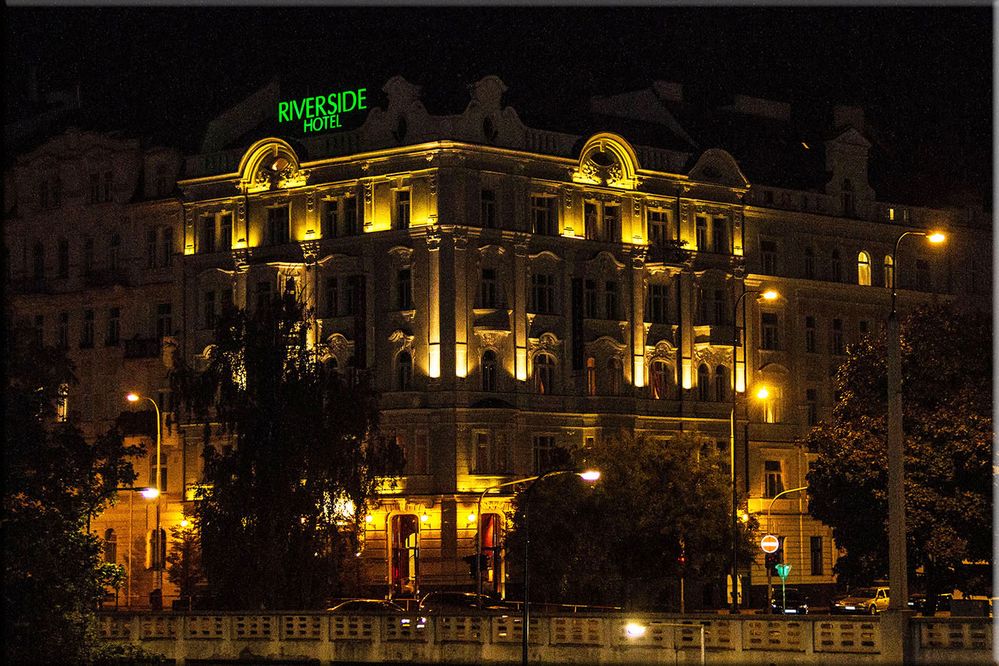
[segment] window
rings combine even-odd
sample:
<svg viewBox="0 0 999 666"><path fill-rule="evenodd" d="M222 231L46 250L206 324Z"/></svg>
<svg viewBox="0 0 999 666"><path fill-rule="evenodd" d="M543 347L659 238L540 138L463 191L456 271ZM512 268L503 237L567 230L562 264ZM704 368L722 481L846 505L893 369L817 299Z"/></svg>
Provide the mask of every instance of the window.
<svg viewBox="0 0 999 666"><path fill-rule="evenodd" d="M861 336L865 336L869 333L870 327L868 320L860 320L858 323L858 331Z"/></svg>
<svg viewBox="0 0 999 666"><path fill-rule="evenodd" d="M712 222L713 226L712 231L713 249L714 253L729 254L729 230L727 220L721 217L715 217Z"/></svg>
<svg viewBox="0 0 999 666"><path fill-rule="evenodd" d="M774 386L768 388L769 393L767 398L763 399L761 403L763 420L766 423L777 423L782 420L781 405L781 388Z"/></svg>
<svg viewBox="0 0 999 666"><path fill-rule="evenodd" d="M219 221L218 250L227 252L231 250L232 246L233 218L231 213L221 214Z"/></svg>
<svg viewBox="0 0 999 666"><path fill-rule="evenodd" d="M621 242L622 237L621 232L621 207L618 205L605 205L603 207L603 213L602 228L600 234L600 240L607 242Z"/></svg>
<svg viewBox="0 0 999 666"><path fill-rule="evenodd" d="M761 249L761 273L768 275L777 275L777 245L775 241L769 240L763 240L760 245Z"/></svg>
<svg viewBox="0 0 999 666"><path fill-rule="evenodd" d="M397 390L404 391L410 390L412 386L412 360L411 356L408 352L404 351L398 354L396 361L396 386Z"/></svg>
<svg viewBox="0 0 999 666"><path fill-rule="evenodd" d="M496 270L492 268L483 268L481 271L479 297L479 303L481 308L497 308L497 279Z"/></svg>
<svg viewBox="0 0 999 666"><path fill-rule="evenodd" d="M729 391L729 382L726 369L724 366L718 365L715 370L715 400L719 402L724 402L728 399Z"/></svg>
<svg viewBox="0 0 999 666"><path fill-rule="evenodd" d="M103 547L103 558L106 563L111 564L115 564L117 561L117 536L113 528L105 529Z"/></svg>
<svg viewBox="0 0 999 666"><path fill-rule="evenodd" d="M173 227L163 227L160 238L160 266L164 267L168 267L172 265L173 247Z"/></svg>
<svg viewBox="0 0 999 666"><path fill-rule="evenodd" d="M858 285L869 286L871 285L871 266L870 255L865 251L861 251L858 255Z"/></svg>
<svg viewBox="0 0 999 666"><path fill-rule="evenodd" d="M843 215L849 217L855 216L855 204L853 188L851 181L848 179L844 179L842 185L842 191L841 195L842 199Z"/></svg>
<svg viewBox="0 0 999 666"><path fill-rule="evenodd" d="M287 206L276 207L268 208L267 233L267 242L271 245L280 245L289 242L289 210Z"/></svg>
<svg viewBox="0 0 999 666"><path fill-rule="evenodd" d="M841 319L833 318L831 325L830 352L835 355L841 355L845 353L845 349L843 333L843 324Z"/></svg>
<svg viewBox="0 0 999 666"><path fill-rule="evenodd" d="M702 251L707 251L708 247L708 243L707 236L708 232L707 227L707 218L703 216L696 216L695 221L695 239L697 250Z"/></svg>
<svg viewBox="0 0 999 666"><path fill-rule="evenodd" d="M101 198L100 177L100 173L91 173L89 176L89 180L88 203L96 203L100 202Z"/></svg>
<svg viewBox="0 0 999 666"><path fill-rule="evenodd" d="M653 360L650 366L650 387L652 398L659 400L671 398L671 385L672 387L670 368L668 364L662 360Z"/></svg>
<svg viewBox="0 0 999 666"><path fill-rule="evenodd" d="M727 304L725 291L720 289L713 290L713 323L717 325L723 325L727 323Z"/></svg>
<svg viewBox="0 0 999 666"><path fill-rule="evenodd" d="M146 268L151 269L157 267L158 253L158 235L156 227L148 227L146 230Z"/></svg>
<svg viewBox="0 0 999 666"><path fill-rule="evenodd" d="M824 575L823 536L810 536L810 575L817 576Z"/></svg>
<svg viewBox="0 0 999 666"><path fill-rule="evenodd" d="M203 292L202 305L202 327L206 329L213 329L216 321L216 303L214 290L208 290Z"/></svg>
<svg viewBox="0 0 999 666"><path fill-rule="evenodd" d="M483 228L496 228L496 209L495 192L490 189L482 189L480 195L480 223Z"/></svg>
<svg viewBox="0 0 999 666"><path fill-rule="evenodd" d="M336 317L338 313L338 281L336 277L327 277L324 290L324 315L327 317Z"/></svg>
<svg viewBox="0 0 999 666"><path fill-rule="evenodd" d="M33 247L32 253L33 265L33 276L36 281L43 280L44 278L44 245L40 242L36 242Z"/></svg>
<svg viewBox="0 0 999 666"><path fill-rule="evenodd" d="M816 353L816 334L815 330L816 326L815 318L812 316L805 316L805 352Z"/></svg>
<svg viewBox="0 0 999 666"><path fill-rule="evenodd" d="M647 320L653 323L658 323L663 324L668 323L668 290L666 285L662 284L649 284L649 290Z"/></svg>
<svg viewBox="0 0 999 666"><path fill-rule="evenodd" d="M804 264L803 277L807 279L815 279L815 255L813 247L806 247L804 250Z"/></svg>
<svg viewBox="0 0 999 666"><path fill-rule="evenodd" d="M619 319L619 294L618 283L615 281L605 281L605 317L608 319Z"/></svg>
<svg viewBox="0 0 999 666"><path fill-rule="evenodd" d="M668 211L660 209L651 209L647 211L647 230L649 243L655 246L664 247L670 243Z"/></svg>
<svg viewBox="0 0 999 666"><path fill-rule="evenodd" d="M584 281L584 317L589 318L597 318L597 296L596 281L588 279Z"/></svg>
<svg viewBox="0 0 999 666"><path fill-rule="evenodd" d="M352 275L347 277L346 294L346 313L350 315L357 316L364 314L365 294L365 279L363 275Z"/></svg>
<svg viewBox="0 0 999 666"><path fill-rule="evenodd" d="M68 384L61 384L59 388L58 398L56 402L56 420L59 422L67 422L69 414L68 405Z"/></svg>
<svg viewBox="0 0 999 666"><path fill-rule="evenodd" d="M156 166L155 171L155 190L158 196L164 196L170 193L174 189L169 176L167 166L162 164Z"/></svg>
<svg viewBox="0 0 999 666"><path fill-rule="evenodd" d="M563 462L564 452L561 448L556 445L555 437L550 435L538 435L533 438L533 444L532 448L533 456L533 472L536 474L541 474L554 468Z"/></svg>
<svg viewBox="0 0 999 666"><path fill-rule="evenodd" d="M411 442L407 440L403 441L406 460L406 473L413 475L423 475L429 473L429 452L428 435L425 433L417 433Z"/></svg>
<svg viewBox="0 0 999 666"><path fill-rule="evenodd" d="M166 547L166 531L162 527L157 530L156 529L150 530L147 536L146 551L146 569L159 570L165 566L167 548Z"/></svg>
<svg viewBox="0 0 999 666"><path fill-rule="evenodd" d="M395 194L395 229L409 229L410 225L410 190L398 190Z"/></svg>
<svg viewBox="0 0 999 666"><path fill-rule="evenodd" d="M390 517L391 546L392 550L390 574L392 592L393 596L411 596L417 592L417 584L419 573L419 518L414 514L403 514Z"/></svg>
<svg viewBox="0 0 999 666"><path fill-rule="evenodd" d="M202 254L215 252L215 221L214 216L206 215L201 217L199 222L198 245L198 253Z"/></svg>
<svg viewBox="0 0 999 666"><path fill-rule="evenodd" d="M784 490L781 461L773 460L766 460L764 463L764 498L774 498Z"/></svg>
<svg viewBox="0 0 999 666"><path fill-rule="evenodd" d="M121 244L121 236L116 232L110 234L108 252L108 268L111 273L117 272L119 268L119 263Z"/></svg>
<svg viewBox="0 0 999 666"><path fill-rule="evenodd" d="M556 205L556 200L554 197L541 195L533 195L531 198L531 209L532 229L535 234L551 236L556 236L558 232Z"/></svg>
<svg viewBox="0 0 999 666"><path fill-rule="evenodd" d="M69 242L65 239L60 239L58 242L58 247L57 258L58 262L57 269L57 278L69 278Z"/></svg>
<svg viewBox="0 0 999 666"><path fill-rule="evenodd" d="M932 287L930 264L928 260L924 258L918 258L915 264L915 289L923 291L931 291Z"/></svg>
<svg viewBox="0 0 999 666"><path fill-rule="evenodd" d="M761 314L761 345L764 350L779 350L778 322L778 316L774 313L765 313Z"/></svg>
<svg viewBox="0 0 999 666"><path fill-rule="evenodd" d="M105 171L103 181L103 202L110 202L112 199L112 195L113 183L112 172L108 171Z"/></svg>
<svg viewBox="0 0 999 666"><path fill-rule="evenodd" d="M261 312L268 308L271 302L271 283L268 281L257 281L255 289L255 297L256 311Z"/></svg>
<svg viewBox="0 0 999 666"><path fill-rule="evenodd" d="M231 312L233 308L233 291L231 287L223 289L219 292L220 312L221 315L225 315Z"/></svg>
<svg viewBox="0 0 999 666"><path fill-rule="evenodd" d="M64 350L69 348L69 312L61 312L58 317L57 340L57 347Z"/></svg>
<svg viewBox="0 0 999 666"><path fill-rule="evenodd" d="M554 314L555 310L555 277L551 274L531 274L531 311L535 313L544 314Z"/></svg>
<svg viewBox="0 0 999 666"><path fill-rule="evenodd" d="M83 313L83 325L81 333L80 348L89 348L93 347L94 341L94 309L85 309Z"/></svg>
<svg viewBox="0 0 999 666"><path fill-rule="evenodd" d="M894 288L894 263L892 255L886 255L883 262L884 270L884 286L889 289Z"/></svg>
<svg viewBox="0 0 999 666"><path fill-rule="evenodd" d="M489 433L479 432L475 434L475 464L474 473L481 474L489 474L504 471L498 464L497 456L495 455Z"/></svg>
<svg viewBox="0 0 999 666"><path fill-rule="evenodd" d="M618 395L622 392L623 384L623 365L620 359L614 357L610 357L607 363L607 386L609 395Z"/></svg>
<svg viewBox="0 0 999 666"><path fill-rule="evenodd" d="M594 357L588 357L586 360L586 376L587 396L593 396L597 395L597 384L596 361Z"/></svg>
<svg viewBox="0 0 999 666"><path fill-rule="evenodd" d="M333 238L337 237L340 226L339 201L334 200L324 202L322 221L321 224L321 234L324 239Z"/></svg>
<svg viewBox="0 0 999 666"><path fill-rule="evenodd" d="M709 401L711 398L710 373L709 369L706 364L701 364L698 368L697 375L698 397L699 401Z"/></svg>
<svg viewBox="0 0 999 666"><path fill-rule="evenodd" d="M839 249L832 249L830 256L830 279L835 282L838 282L842 281L842 264Z"/></svg>
<svg viewBox="0 0 999 666"><path fill-rule="evenodd" d="M348 197L343 200L343 234L347 236L358 235L361 231L361 226L358 213L357 197Z"/></svg>
<svg viewBox="0 0 999 666"><path fill-rule="evenodd" d="M481 365L482 383L482 390L488 392L496 391L497 369L497 360L495 352L491 350L488 350L483 353Z"/></svg>
<svg viewBox="0 0 999 666"><path fill-rule="evenodd" d="M88 276L94 272L94 239L91 237L86 237L84 241L83 268L83 275Z"/></svg>
<svg viewBox="0 0 999 666"><path fill-rule="evenodd" d="M808 427L816 425L818 421L817 402L817 390L813 388L808 388L806 392L807 422Z"/></svg>
<svg viewBox="0 0 999 666"><path fill-rule="evenodd" d="M552 394L554 390L555 360L553 356L547 353L539 353L534 357L533 371L534 389L538 394L545 395Z"/></svg>
<svg viewBox="0 0 999 666"><path fill-rule="evenodd" d="M172 334L173 329L172 324L172 307L170 303L162 303L157 305L156 312L156 335L157 339L161 339Z"/></svg>
<svg viewBox="0 0 999 666"><path fill-rule="evenodd" d="M413 310L412 285L411 269L405 268L397 271L397 277L396 281L397 289L397 310Z"/></svg>
<svg viewBox="0 0 999 666"><path fill-rule="evenodd" d="M108 311L107 328L105 342L106 346L118 346L120 339L120 307L111 307Z"/></svg>

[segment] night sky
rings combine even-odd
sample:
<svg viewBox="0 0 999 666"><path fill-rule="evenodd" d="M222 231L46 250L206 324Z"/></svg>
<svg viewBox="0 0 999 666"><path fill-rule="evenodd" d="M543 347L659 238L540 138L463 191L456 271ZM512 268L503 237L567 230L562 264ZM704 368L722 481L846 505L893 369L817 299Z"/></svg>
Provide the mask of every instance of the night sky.
<svg viewBox="0 0 999 666"><path fill-rule="evenodd" d="M976 190L990 192L992 171L993 23L991 7L954 8L608 8L396 8L350 9L334 7L283 9L242 8L100 9L8 8L6 29L6 111L8 120L26 113L29 73L35 68L41 92L80 85L84 100L107 124L134 127L169 127L182 132L198 126L277 75L284 91L316 92L362 85L376 91L396 73L423 87L423 101L431 113L460 113L468 101L466 85L487 74L498 74L509 88L506 99L530 126L557 129L557 117L589 97L643 88L658 79L790 102L812 104L846 103L863 106L916 188L937 187L953 191L958 182L970 183Z"/></svg>

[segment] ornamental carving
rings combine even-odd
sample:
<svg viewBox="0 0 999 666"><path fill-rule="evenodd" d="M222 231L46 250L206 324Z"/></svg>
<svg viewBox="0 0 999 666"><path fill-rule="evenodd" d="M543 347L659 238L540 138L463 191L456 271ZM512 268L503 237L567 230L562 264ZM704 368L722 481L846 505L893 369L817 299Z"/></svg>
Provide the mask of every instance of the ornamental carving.
<svg viewBox="0 0 999 666"><path fill-rule="evenodd" d="M567 187L562 189L563 203L564 207L566 211L570 211L572 208L572 191Z"/></svg>
<svg viewBox="0 0 999 666"><path fill-rule="evenodd" d="M304 262L308 267L316 264L319 251L319 242L314 240L301 241L301 245L303 253L303 258Z"/></svg>
<svg viewBox="0 0 999 666"><path fill-rule="evenodd" d="M250 248L238 248L232 250L232 257L235 270L238 273L246 273L249 268L249 263L252 253Z"/></svg>
<svg viewBox="0 0 999 666"><path fill-rule="evenodd" d="M573 182L634 190L638 184L637 172L638 168L637 154L628 142L617 134L601 133L590 138L582 149L578 165L572 176Z"/></svg>
<svg viewBox="0 0 999 666"><path fill-rule="evenodd" d="M668 340L658 340L655 345L647 350L646 355L647 364L651 365L652 361L657 360L664 361L672 367L675 366L676 353L676 349Z"/></svg>
<svg viewBox="0 0 999 666"><path fill-rule="evenodd" d="M306 202L306 208L309 213L312 213L315 209L315 198L316 194L315 191L309 191L307 195Z"/></svg>
<svg viewBox="0 0 999 666"><path fill-rule="evenodd" d="M364 202L366 206L370 206L373 200L373 185L371 182L367 182L362 185Z"/></svg>
<svg viewBox="0 0 999 666"><path fill-rule="evenodd" d="M705 346L694 349L693 359L694 365L697 366L703 363L711 367L721 365L726 366L730 365L731 359L731 352L708 346Z"/></svg>
<svg viewBox="0 0 999 666"><path fill-rule="evenodd" d="M347 363L354 353L354 342L347 340L341 333L333 333L328 337L323 349L328 358L322 358L325 361L335 357L338 367L344 367Z"/></svg>
<svg viewBox="0 0 999 666"><path fill-rule="evenodd" d="M479 345L482 350L489 349L499 352L510 332L501 330L486 330L476 329L475 334L479 341Z"/></svg>
<svg viewBox="0 0 999 666"><path fill-rule="evenodd" d="M435 251L439 250L443 235L439 225L434 225L427 228L426 235L426 242L430 251Z"/></svg>
<svg viewBox="0 0 999 666"><path fill-rule="evenodd" d="M412 356L413 348L414 335L406 332L401 329L398 329L389 335L389 340L394 346L394 356L404 351L409 352Z"/></svg>
<svg viewBox="0 0 999 666"><path fill-rule="evenodd" d="M310 174L308 170L301 169L297 154L287 142L274 138L267 138L257 142L244 154L238 169L240 177L237 187L242 193L252 193L304 186L307 182Z"/></svg>
<svg viewBox="0 0 999 666"><path fill-rule="evenodd" d="M432 196L436 196L437 194L438 183L436 174L430 174L428 181L429 187L429 191Z"/></svg>
<svg viewBox="0 0 999 666"><path fill-rule="evenodd" d="M532 358L539 353L548 353L558 358L561 351L562 344L552 332L544 332L537 338L529 338L529 344L530 354Z"/></svg>

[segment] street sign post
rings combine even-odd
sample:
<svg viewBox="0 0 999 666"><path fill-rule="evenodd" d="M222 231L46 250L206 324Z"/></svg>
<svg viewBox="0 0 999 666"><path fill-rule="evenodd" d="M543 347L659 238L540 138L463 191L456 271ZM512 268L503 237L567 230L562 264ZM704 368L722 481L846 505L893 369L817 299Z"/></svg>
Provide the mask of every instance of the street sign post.
<svg viewBox="0 0 999 666"><path fill-rule="evenodd" d="M781 578L782 586L782 613L786 613L786 579L791 569L791 564L779 563L775 567L779 577Z"/></svg>
<svg viewBox="0 0 999 666"><path fill-rule="evenodd" d="M780 545L778 537L768 534L761 539L760 544L762 550L766 553L771 554L777 551Z"/></svg>

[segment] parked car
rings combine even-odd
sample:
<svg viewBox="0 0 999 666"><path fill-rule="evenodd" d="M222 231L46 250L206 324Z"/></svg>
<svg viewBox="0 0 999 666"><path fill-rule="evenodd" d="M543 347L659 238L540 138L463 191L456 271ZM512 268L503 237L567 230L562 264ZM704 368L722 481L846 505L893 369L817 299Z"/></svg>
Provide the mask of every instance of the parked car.
<svg viewBox="0 0 999 666"><path fill-rule="evenodd" d="M889 587L865 587L855 589L846 595L835 600L830 609L831 613L862 614L876 614L887 609L889 602Z"/></svg>
<svg viewBox="0 0 999 666"><path fill-rule="evenodd" d="M368 614L399 613L406 612L401 606L390 601L379 599L353 599L344 601L328 609L328 612L341 614L348 613Z"/></svg>
<svg viewBox="0 0 999 666"><path fill-rule="evenodd" d="M773 597L770 604L770 612L777 614L808 614L808 609L807 599L798 588L788 587L782 591L779 587L775 587Z"/></svg>
<svg viewBox="0 0 999 666"><path fill-rule="evenodd" d="M949 612L951 608L952 593L937 594L934 599L928 599L926 594L918 593L910 596L907 606L911 610L928 615L943 611Z"/></svg>
<svg viewBox="0 0 999 666"><path fill-rule="evenodd" d="M485 595L479 595L471 593L446 591L430 592L421 600L420 607L421 611L429 614L446 613L479 612L508 612L512 610L512 606L501 600Z"/></svg>

